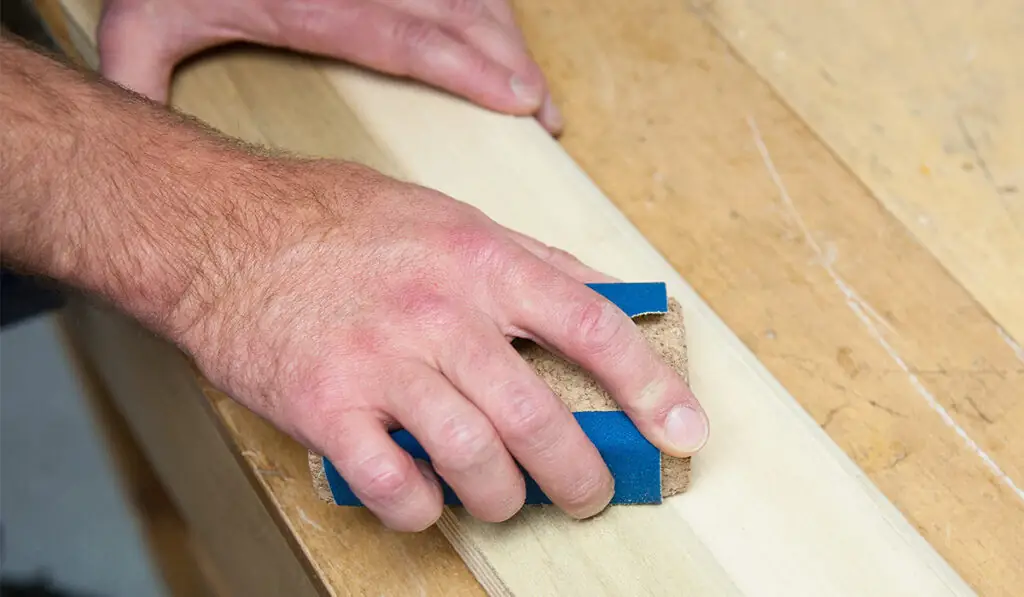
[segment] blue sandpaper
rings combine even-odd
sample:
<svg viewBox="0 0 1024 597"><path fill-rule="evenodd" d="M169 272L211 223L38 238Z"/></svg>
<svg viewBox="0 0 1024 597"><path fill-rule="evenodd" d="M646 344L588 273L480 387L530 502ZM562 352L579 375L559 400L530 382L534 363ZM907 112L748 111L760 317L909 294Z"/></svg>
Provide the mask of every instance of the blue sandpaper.
<svg viewBox="0 0 1024 597"><path fill-rule="evenodd" d="M628 417L621 411L574 412L573 414L581 428L600 453L615 480L615 491L612 504L656 504L662 502L661 481L661 453L639 431ZM603 283L587 285L616 305L631 317L647 314L667 312L667 291L664 283ZM336 504L344 506L362 506L361 502L328 459L322 458L326 477ZM391 434L392 439L413 457L429 462L430 457L416 439L406 430L398 430ZM526 484L526 505L551 504L550 500L524 469L523 473ZM461 505L461 501L452 489L441 479L445 505L456 506Z"/></svg>
<svg viewBox="0 0 1024 597"><path fill-rule="evenodd" d="M629 316L634 317L641 315L659 313L666 313L668 309L668 301L666 285L661 282L647 282L643 283L593 283L587 285L610 301L615 304Z"/></svg>
<svg viewBox="0 0 1024 597"><path fill-rule="evenodd" d="M573 413L583 431L597 448L615 480L615 491L612 504L654 504L662 502L661 487L661 453L637 429L622 411L582 412ZM325 457L323 462L327 480L336 504L346 506L362 506L360 501L330 462ZM430 461L430 457L416 440L407 431L401 430L391 434L394 441L414 458ZM531 477L523 470L526 487L526 505L551 504L550 500ZM461 505L461 501L452 489L442 480L441 484L446 505L455 506Z"/></svg>

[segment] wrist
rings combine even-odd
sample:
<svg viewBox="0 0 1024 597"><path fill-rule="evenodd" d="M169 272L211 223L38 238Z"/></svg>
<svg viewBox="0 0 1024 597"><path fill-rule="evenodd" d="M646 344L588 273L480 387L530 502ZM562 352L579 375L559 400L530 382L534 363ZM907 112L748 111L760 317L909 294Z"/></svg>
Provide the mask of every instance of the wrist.
<svg viewBox="0 0 1024 597"><path fill-rule="evenodd" d="M172 332L184 297L192 292L214 293L211 287L230 259L228 246L241 252L252 233L244 228L254 217L241 211L260 207L257 202L242 207L245 178L258 179L261 160L199 125L129 93L97 81L19 45L0 38L5 78L0 94L0 178L5 193L1 226L4 264L32 273L50 277L106 299L160 333ZM261 184L248 179L249 186Z"/></svg>

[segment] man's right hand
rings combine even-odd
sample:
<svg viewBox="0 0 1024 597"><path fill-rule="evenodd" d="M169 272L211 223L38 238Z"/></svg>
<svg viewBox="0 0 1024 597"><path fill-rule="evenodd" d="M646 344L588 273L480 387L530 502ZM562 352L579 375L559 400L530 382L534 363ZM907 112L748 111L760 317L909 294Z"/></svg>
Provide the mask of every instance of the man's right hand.
<svg viewBox="0 0 1024 597"><path fill-rule="evenodd" d="M601 512L613 494L613 481L598 453L564 405L516 353L509 338L529 338L555 350L592 372L652 442L670 454L687 455L701 447L707 434L705 416L681 378L659 358L626 315L582 282L608 280L568 255L500 226L473 207L427 189L399 182L353 164L287 161L263 163L237 191L239 206L250 206L252 229L219 236L232 244L215 250L225 257L198 274L167 322L172 334L195 356L204 374L215 384L331 460L361 500L391 528L414 531L431 525L441 513L442 495L430 467L418 465L388 437L387 430L400 425L414 435L427 450L438 473L452 486L472 515L489 522L507 519L523 505L526 485L513 459L526 469L555 504L577 518Z"/></svg>
<svg viewBox="0 0 1024 597"><path fill-rule="evenodd" d="M595 376L653 444L668 454L684 456L700 448L707 437L707 420L682 378L656 355L627 316L583 283L605 278L566 254L502 227L465 203L348 163L267 157L250 151L122 89L92 81L0 37L4 82L0 89L0 241L4 263L95 293L185 349L213 384L335 464L361 500L391 528L418 531L441 515L442 497L433 471L417 464L388 437L388 428L406 427L428 451L437 470L459 495L471 514L489 522L508 519L524 502L524 482L513 458L527 470L553 502L575 517L593 516L607 505L614 489L607 468L564 405L521 359L508 340L528 337L574 361Z"/></svg>

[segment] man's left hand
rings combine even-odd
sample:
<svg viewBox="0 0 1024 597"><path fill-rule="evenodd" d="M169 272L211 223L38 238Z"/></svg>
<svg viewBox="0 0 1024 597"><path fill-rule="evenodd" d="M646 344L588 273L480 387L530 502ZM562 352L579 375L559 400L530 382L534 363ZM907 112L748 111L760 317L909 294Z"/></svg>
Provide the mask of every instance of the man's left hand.
<svg viewBox="0 0 1024 597"><path fill-rule="evenodd" d="M562 117L553 102L541 69L531 58L507 0L220 0L107 0L98 33L102 73L109 79L159 102L167 102L172 71L184 59L206 49L236 41L246 41L341 59L392 75L407 76L448 91L490 109L509 114L534 115L543 126L556 135L562 128Z"/></svg>

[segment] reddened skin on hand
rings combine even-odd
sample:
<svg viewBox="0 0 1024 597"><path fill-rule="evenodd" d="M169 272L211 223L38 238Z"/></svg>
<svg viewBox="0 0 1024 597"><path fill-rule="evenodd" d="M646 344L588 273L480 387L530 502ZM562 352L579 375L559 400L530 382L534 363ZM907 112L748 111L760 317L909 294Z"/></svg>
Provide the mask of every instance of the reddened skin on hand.
<svg viewBox="0 0 1024 597"><path fill-rule="evenodd" d="M362 502L393 529L416 531L432 524L441 513L442 497L433 471L417 464L389 438L388 431L399 425L411 432L431 456L434 469L454 489L471 514L486 521L506 521L524 505L525 484L516 462L524 467L556 505L574 517L592 517L607 506L615 489L608 469L567 408L509 342L510 338L529 338L585 368L618 403L652 442L668 454L685 455L699 448L707 432L704 415L682 377L657 354L628 316L585 284L610 279L566 253L502 227L471 206L425 188L399 182L357 165L324 161L272 161L247 173L245 185L259 186L259 196L239 204L250 210L270 210L234 220L253 222L255 227L230 237L253 240L241 259L220 260L229 269L196 277L175 312L171 334L194 356L204 374L215 384L331 460ZM287 189L288 197L267 202L267 190Z"/></svg>
<svg viewBox="0 0 1024 597"><path fill-rule="evenodd" d="M185 118L107 84L100 84L0 39L6 78L0 89L3 155L23 156L0 219L4 257L106 299L184 349L211 383L313 450L329 458L359 498L389 527L412 532L436 521L442 502L435 473L417 464L387 434L398 425L410 431L430 455L435 470L454 489L473 517L496 522L512 516L524 502L524 481L515 463L522 465L556 506L581 519L600 512L612 498L613 481L602 459L566 407L512 346L510 338L528 338L588 370L654 445L670 455L693 450L706 434L706 419L682 376L657 355L628 316L585 284L610 279L566 253L496 224L478 209L437 192L350 163L269 156L248 150Z"/></svg>

